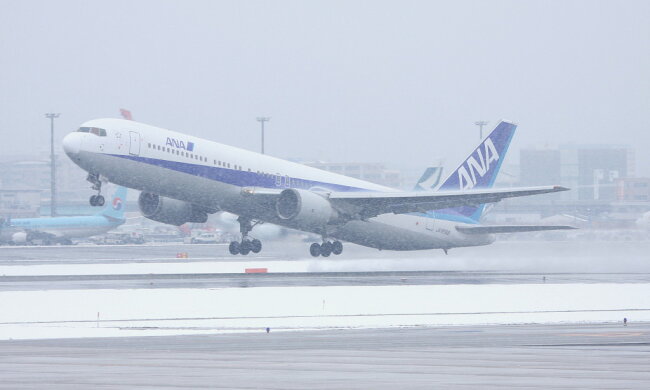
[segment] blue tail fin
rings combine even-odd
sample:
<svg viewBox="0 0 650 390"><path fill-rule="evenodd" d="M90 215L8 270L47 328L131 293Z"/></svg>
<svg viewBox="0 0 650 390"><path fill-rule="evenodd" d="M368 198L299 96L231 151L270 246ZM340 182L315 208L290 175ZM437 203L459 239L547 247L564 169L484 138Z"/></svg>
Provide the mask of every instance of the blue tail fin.
<svg viewBox="0 0 650 390"><path fill-rule="evenodd" d="M440 165L436 167L428 167L423 174L416 184L413 190L416 191L430 191L435 190L440 182L441 177L443 169Z"/></svg>
<svg viewBox="0 0 650 390"><path fill-rule="evenodd" d="M509 121L501 121L494 129L460 166L451 173L439 188L440 191L451 191L492 188L517 126ZM436 217L463 217L471 222L478 222L483 212L485 205L467 206L435 211Z"/></svg>
<svg viewBox="0 0 650 390"><path fill-rule="evenodd" d="M100 215L115 219L124 219L124 211L126 204L127 187L117 186L113 195L107 203L103 210L98 213Z"/></svg>

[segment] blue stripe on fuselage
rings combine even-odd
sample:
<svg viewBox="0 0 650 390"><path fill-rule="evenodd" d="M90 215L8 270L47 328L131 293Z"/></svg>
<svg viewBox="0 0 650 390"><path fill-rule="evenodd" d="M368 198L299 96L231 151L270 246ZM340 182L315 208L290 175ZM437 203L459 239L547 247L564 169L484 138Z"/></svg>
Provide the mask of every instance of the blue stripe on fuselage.
<svg viewBox="0 0 650 390"><path fill-rule="evenodd" d="M118 157L159 167L236 186L243 187L252 187L273 188L284 189L282 188L312 189L319 187L332 191L345 192L372 191L368 189L323 182L270 174L266 175L255 172L241 171L227 168L195 164L137 156L110 154L110 156Z"/></svg>
<svg viewBox="0 0 650 390"><path fill-rule="evenodd" d="M420 217L436 219L467 224L479 224L479 222L471 218L461 215L447 214L443 214L433 211L429 211L425 213L411 213L410 215L418 216Z"/></svg>

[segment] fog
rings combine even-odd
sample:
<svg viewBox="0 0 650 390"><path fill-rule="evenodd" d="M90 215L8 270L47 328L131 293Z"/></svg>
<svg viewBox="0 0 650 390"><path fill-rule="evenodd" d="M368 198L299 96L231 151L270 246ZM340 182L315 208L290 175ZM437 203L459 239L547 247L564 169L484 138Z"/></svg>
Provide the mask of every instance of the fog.
<svg viewBox="0 0 650 390"><path fill-rule="evenodd" d="M3 137L0 152L4 154L44 153L48 148L50 126L43 113L60 112L55 131L58 140L88 119L119 116L118 108L130 108L136 120L253 150L259 150L259 126L254 117L262 115L273 117L267 125L267 152L280 157L341 161L378 161L394 167L425 167L441 159L457 162L479 136L474 121L507 118L520 123L508 161L517 162L520 146L572 143L621 144L636 148L638 175L650 175L649 139L650 67L650 4L646 1L461 1L457 2L377 1L218 1L0 1L0 131Z"/></svg>
<svg viewBox="0 0 650 390"><path fill-rule="evenodd" d="M0 351L0 386L41 389L46 382L62 388L124 387L243 388L367 388L461 387L648 388L647 347L650 343L650 153L650 2L581 0L340 1L88 0L0 0ZM258 152L261 144L259 117L267 117L265 153L310 167L201 141L194 136ZM55 123L55 170L50 162L50 122L45 113L61 113ZM120 117L120 109L128 109L139 123L92 119ZM488 122L479 144L478 120ZM160 128L192 135L175 136Z"/></svg>
<svg viewBox="0 0 650 390"><path fill-rule="evenodd" d="M610 241L584 240L572 234L562 240L548 240L538 237L525 236L512 241L501 240L495 244L479 248L454 248L446 255L441 251L399 252L384 251L376 253L357 247L348 247L345 258L334 261L313 260L309 265L309 272L396 272L436 271L441 283L448 283L452 280L463 282L481 284L488 283L509 283L520 278L528 281L562 283L580 281L586 283L592 283L603 278L610 282L638 283L647 282L647 276L650 271L650 264L645 257L650 247L650 242ZM418 279L417 275L404 275L404 277Z"/></svg>

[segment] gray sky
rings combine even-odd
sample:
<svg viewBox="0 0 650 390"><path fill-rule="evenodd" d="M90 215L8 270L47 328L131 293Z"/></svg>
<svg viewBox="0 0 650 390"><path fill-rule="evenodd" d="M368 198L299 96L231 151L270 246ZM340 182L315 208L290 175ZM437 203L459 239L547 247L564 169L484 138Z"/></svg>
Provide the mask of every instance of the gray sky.
<svg viewBox="0 0 650 390"><path fill-rule="evenodd" d="M516 163L520 146L566 143L630 144L637 148L638 174L650 176L650 134L650 2L644 1L138 1L0 1L0 153L21 153L48 148L49 124L42 114L51 111L63 113L57 124L58 140L85 120L103 117L117 117L120 106L131 110L136 120L259 151L259 126L254 117L269 115L267 151L276 156L346 161L382 161L391 166L425 166L445 157L450 165L460 159L478 139L474 120L512 119L520 124L510 161Z"/></svg>

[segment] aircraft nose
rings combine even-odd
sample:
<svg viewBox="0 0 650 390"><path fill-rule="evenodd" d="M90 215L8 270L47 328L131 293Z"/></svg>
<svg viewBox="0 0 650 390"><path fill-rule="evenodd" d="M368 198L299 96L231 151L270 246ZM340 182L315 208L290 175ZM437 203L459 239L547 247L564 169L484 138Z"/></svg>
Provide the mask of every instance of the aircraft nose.
<svg viewBox="0 0 650 390"><path fill-rule="evenodd" d="M62 142L63 148L65 152L68 156L72 157L76 156L79 152L81 148L82 138L83 140L83 134L77 133L76 131L65 136Z"/></svg>

